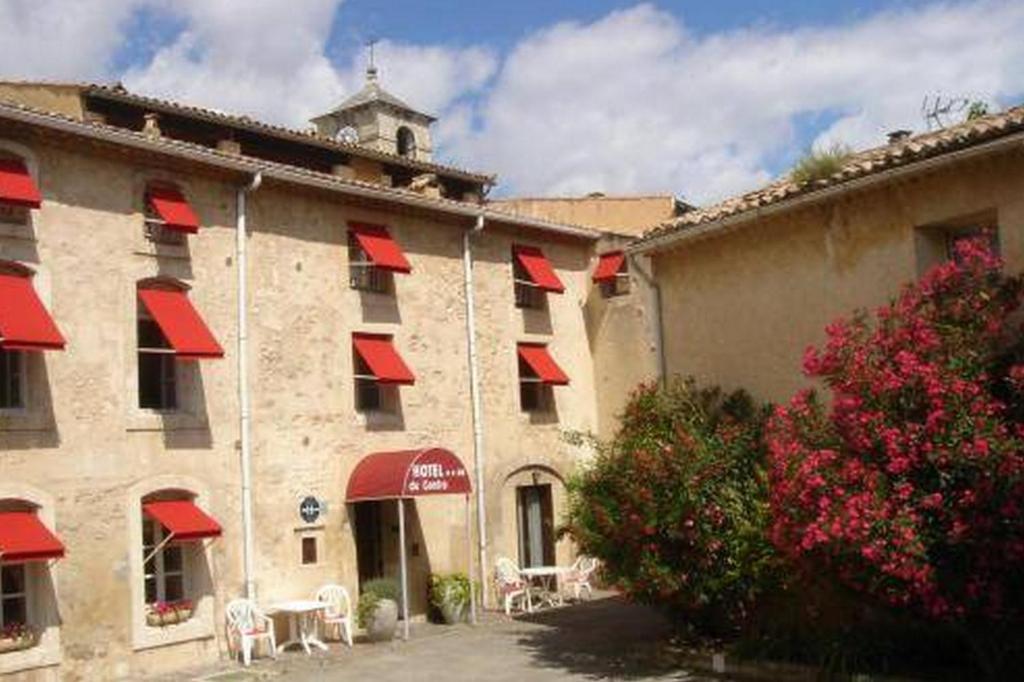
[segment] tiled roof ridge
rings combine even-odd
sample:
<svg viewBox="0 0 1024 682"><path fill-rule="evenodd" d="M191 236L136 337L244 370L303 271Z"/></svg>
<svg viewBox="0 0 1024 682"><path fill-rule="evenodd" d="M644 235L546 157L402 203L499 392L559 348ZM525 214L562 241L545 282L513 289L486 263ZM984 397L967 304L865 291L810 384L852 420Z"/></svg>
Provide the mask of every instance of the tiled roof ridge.
<svg viewBox="0 0 1024 682"><path fill-rule="evenodd" d="M259 132L289 137L296 141L310 143L335 149L358 156L363 156L391 163L417 168L426 172L448 173L474 179L484 183L493 184L496 176L439 163L413 160L394 154L365 147L360 145L322 137L310 130L303 130L269 123L241 114L232 114L214 109L132 92L126 89L119 83L112 84L92 83L46 83L51 85L78 86L88 94L100 94L143 105L147 104L177 111L184 115L200 116L227 124L244 126ZM18 81L17 84L33 84L33 81Z"/></svg>
<svg viewBox="0 0 1024 682"><path fill-rule="evenodd" d="M640 244L761 208L831 187L838 187L847 182L963 149L1018 132L1024 132L1024 104L936 130L926 132L895 142L856 152L849 157L838 172L826 178L799 184L795 183L788 174L760 188L724 200L710 206L689 211L645 233L638 242Z"/></svg>
<svg viewBox="0 0 1024 682"><path fill-rule="evenodd" d="M301 167L254 157L241 156L187 141L167 137L151 138L143 133L96 121L85 121L69 115L28 106L18 102L0 100L0 114L5 109L18 111L76 127L104 131L114 136L141 143L155 150L166 148L168 152L176 150L201 154L230 163L249 166L248 170L278 170L339 186L364 189L442 208L449 207L498 214L515 222L517 218L535 227L566 228L579 231L584 236L596 237L600 232L589 227L551 221L530 216L524 216L491 208L486 204L478 205L441 197L431 197L403 188L390 187L369 182L346 178Z"/></svg>

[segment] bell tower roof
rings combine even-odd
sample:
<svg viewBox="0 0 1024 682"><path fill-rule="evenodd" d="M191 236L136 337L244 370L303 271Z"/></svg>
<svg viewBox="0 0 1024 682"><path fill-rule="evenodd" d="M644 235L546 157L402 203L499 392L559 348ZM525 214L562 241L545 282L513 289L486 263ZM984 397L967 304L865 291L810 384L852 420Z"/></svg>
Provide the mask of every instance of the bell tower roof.
<svg viewBox="0 0 1024 682"><path fill-rule="evenodd" d="M378 79L378 70L371 62L366 71L366 81L364 85L359 91L347 98L329 112L331 114L341 114L364 107L380 106L394 108L406 114L421 118L431 123L435 121L435 117L417 110L396 96L382 88Z"/></svg>

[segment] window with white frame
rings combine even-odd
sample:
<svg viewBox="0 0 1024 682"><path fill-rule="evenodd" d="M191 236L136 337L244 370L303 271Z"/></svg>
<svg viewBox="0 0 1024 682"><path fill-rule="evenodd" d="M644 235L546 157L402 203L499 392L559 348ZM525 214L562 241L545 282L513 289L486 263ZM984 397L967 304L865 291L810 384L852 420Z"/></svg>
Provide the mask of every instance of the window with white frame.
<svg viewBox="0 0 1024 682"><path fill-rule="evenodd" d="M158 183L147 186L143 196L144 227L146 239L156 244L176 246L184 246L187 241L187 234L181 230L168 227L165 221L155 210L149 197L149 188L153 186L172 186L164 183Z"/></svg>
<svg viewBox="0 0 1024 682"><path fill-rule="evenodd" d="M0 348L0 410L10 410L21 409L25 407L25 382L24 378L25 354L21 351Z"/></svg>
<svg viewBox="0 0 1024 682"><path fill-rule="evenodd" d="M138 302L137 325L138 363L138 395L140 408L174 412L178 407L177 363L175 353L159 326L142 304Z"/></svg>
<svg viewBox="0 0 1024 682"><path fill-rule="evenodd" d="M395 402L394 393L396 387L392 385L381 383L362 357L358 353L354 353L355 373L354 379L355 389L355 407L358 412L385 412L392 411Z"/></svg>
<svg viewBox="0 0 1024 682"><path fill-rule="evenodd" d="M531 280L530 276L513 252L512 256L515 302L516 308L537 309L542 309L546 302L546 292Z"/></svg>
<svg viewBox="0 0 1024 682"><path fill-rule="evenodd" d="M523 359L519 358L520 405L523 412L545 412L550 411L553 401L553 394L551 385L543 381Z"/></svg>
<svg viewBox="0 0 1024 682"><path fill-rule="evenodd" d="M376 265L362 247L353 233L349 231L348 240L349 266L349 281L351 289L386 294L392 290L393 277L391 272Z"/></svg>
<svg viewBox="0 0 1024 682"><path fill-rule="evenodd" d="M183 545L168 543L167 532L161 524L144 516L142 524L142 542L145 603L150 606L158 604L178 603L186 600L186 571Z"/></svg>

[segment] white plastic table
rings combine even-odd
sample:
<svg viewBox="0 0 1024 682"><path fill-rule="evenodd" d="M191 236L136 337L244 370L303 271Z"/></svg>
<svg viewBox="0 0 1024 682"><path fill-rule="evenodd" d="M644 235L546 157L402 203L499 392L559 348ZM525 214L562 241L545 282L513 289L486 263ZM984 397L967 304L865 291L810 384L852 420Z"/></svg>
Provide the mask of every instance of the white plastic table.
<svg viewBox="0 0 1024 682"><path fill-rule="evenodd" d="M289 619L289 639L279 646L283 651L292 646L301 646L305 651L307 655L311 654L311 645L326 651L327 647L317 636L315 615L327 607L325 602L310 600L295 600L275 603L267 608L268 613L280 613L287 614Z"/></svg>
<svg viewBox="0 0 1024 682"><path fill-rule="evenodd" d="M563 576L568 573L571 569L567 567L551 566L541 566L520 569L520 574L528 581L536 580L541 583L543 592L541 596L542 602L552 607L564 605L561 584Z"/></svg>

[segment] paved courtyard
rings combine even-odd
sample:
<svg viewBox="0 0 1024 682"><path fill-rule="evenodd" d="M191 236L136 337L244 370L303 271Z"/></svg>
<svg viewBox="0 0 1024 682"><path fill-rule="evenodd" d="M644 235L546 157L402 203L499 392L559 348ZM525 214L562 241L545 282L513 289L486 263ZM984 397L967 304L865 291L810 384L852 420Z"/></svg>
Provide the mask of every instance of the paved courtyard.
<svg viewBox="0 0 1024 682"><path fill-rule="evenodd" d="M628 604L616 596L605 596L589 602L512 619L491 614L479 627L419 625L410 641L375 645L357 642L353 650L332 645L330 652L309 657L290 652L275 663L261 660L243 673L239 667L222 668L220 674L210 672L191 678L221 682L246 682L269 678L275 682L366 681L486 682L599 680L668 681L696 682L707 678L687 672L661 653L670 631L665 621L652 610Z"/></svg>

